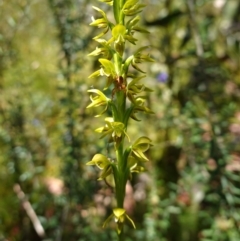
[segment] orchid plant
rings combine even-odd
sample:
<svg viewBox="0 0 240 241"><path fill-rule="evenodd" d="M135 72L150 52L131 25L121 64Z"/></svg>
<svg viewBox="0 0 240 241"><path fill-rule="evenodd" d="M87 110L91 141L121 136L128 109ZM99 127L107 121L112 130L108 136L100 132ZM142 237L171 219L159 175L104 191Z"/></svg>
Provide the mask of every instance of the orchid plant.
<svg viewBox="0 0 240 241"><path fill-rule="evenodd" d="M117 207L113 209L113 213L106 220L103 225L104 228L113 218L116 223L116 229L120 240L122 240L124 223L127 221L135 228L133 220L129 217L124 208L125 189L127 182L131 177L133 172L139 173L145 170L142 163L148 161L146 154L151 145L151 139L145 136L142 136L132 142L127 132L127 130L130 118L139 122L139 118L135 115L140 112L149 113L154 113L145 105L146 96L146 92L152 91L142 83L142 79L146 77L145 73L139 65L139 63L146 62L154 62L150 55L145 53L149 46L138 47L131 55L127 56L126 45L130 50L132 45L137 45L137 40L134 36L134 32L148 33L148 31L139 26L140 18L138 14L142 11L145 5L140 3L139 0L99 0L113 7L115 22L111 22L104 11L97 7L92 7L98 12L101 17L92 21L91 26L95 26L103 30L93 39L100 45L88 56L99 56L100 68L88 77L91 78L96 78L103 75L107 81L105 87L102 91L98 89L89 89L91 103L86 108L98 107L102 107L101 111L96 117L100 116L104 113L111 113L111 116L105 118L105 125L96 129L96 132L100 133L102 138L108 138L109 143L113 143L115 156L111 157L98 153L86 165L95 165L102 170L98 180L106 180L111 177L114 181L114 187L116 198ZM110 88L111 96L107 96L103 93Z"/></svg>

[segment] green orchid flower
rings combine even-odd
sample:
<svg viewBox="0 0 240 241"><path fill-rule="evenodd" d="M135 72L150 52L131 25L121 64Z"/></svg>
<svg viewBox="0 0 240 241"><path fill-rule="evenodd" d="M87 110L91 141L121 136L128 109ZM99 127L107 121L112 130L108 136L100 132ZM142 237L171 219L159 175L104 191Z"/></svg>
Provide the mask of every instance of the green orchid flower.
<svg viewBox="0 0 240 241"><path fill-rule="evenodd" d="M93 102L86 107L86 108L90 108L94 107L105 106L104 110L99 114L94 117L98 117L102 115L107 110L109 101L112 101L104 95L100 90L96 89L92 89L87 91L90 93L94 93L95 95L96 96L90 95L90 100Z"/></svg>
<svg viewBox="0 0 240 241"><path fill-rule="evenodd" d="M137 14L141 12L143 8L144 7L147 5L143 4L138 4L139 0L126 0L126 1L123 7L123 13L127 16L132 16Z"/></svg>
<svg viewBox="0 0 240 241"><path fill-rule="evenodd" d="M139 63L146 62L155 62L155 60L151 58L149 54L142 54L142 50L143 51L149 48L149 46L146 46L139 48L135 53L133 56L134 56L131 63L132 67L139 71L139 72L144 73L146 72L142 70L138 65Z"/></svg>
<svg viewBox="0 0 240 241"><path fill-rule="evenodd" d="M103 39L96 39L97 42L103 46L101 47L96 47L96 49L92 52L87 56L94 56L103 55L103 57L109 60L112 59L113 55L113 51L111 47L107 41Z"/></svg>
<svg viewBox="0 0 240 241"><path fill-rule="evenodd" d="M106 125L103 127L97 128L95 131L99 133L102 133L102 136L99 138L102 138L108 135L109 135L111 139L116 142L116 145L118 145L121 141L123 137L123 136L127 136L130 142L130 139L126 132L124 124L120 122L114 122L113 118L109 117L107 118L105 118Z"/></svg>
<svg viewBox="0 0 240 241"><path fill-rule="evenodd" d="M95 26L99 28L103 28L104 30L104 31L95 37L94 38L95 40L98 39L107 33L110 28L112 28L113 24L109 21L104 11L98 8L93 6L94 9L99 12L102 16L102 18L96 19L97 20L93 19L92 23L90 23L91 26Z"/></svg>
<svg viewBox="0 0 240 241"><path fill-rule="evenodd" d="M144 154L150 147L151 146L152 146L151 142L152 142L150 138L144 136L137 139L132 146L132 156L142 161L149 161L149 160Z"/></svg>
<svg viewBox="0 0 240 241"><path fill-rule="evenodd" d="M100 70L100 75L103 76L104 76L104 75L108 77L111 76L114 78L116 75L117 77L117 72L116 72L114 64L110 60L102 58L100 58L99 61L101 63L102 67Z"/></svg>
<svg viewBox="0 0 240 241"><path fill-rule="evenodd" d="M117 222L117 233L120 234L122 232L123 226L126 220L127 220L132 224L133 228L137 228L136 227L132 219L126 214L126 210L122 208L115 208L114 210L113 208L113 213L107 218L103 225L103 227L104 229L113 217L116 224Z"/></svg>
<svg viewBox="0 0 240 241"><path fill-rule="evenodd" d="M130 170L129 177L130 181L132 178L132 173L140 173L145 171L145 169L141 164L140 166L140 162L139 159L136 158L131 155L128 158L127 162L129 170Z"/></svg>
<svg viewBox="0 0 240 241"><path fill-rule="evenodd" d="M98 180L102 180L107 178L108 176L112 174L112 162L105 156L101 154L96 154L91 161L87 162L86 165L96 165L99 169L103 170L102 171L98 179Z"/></svg>

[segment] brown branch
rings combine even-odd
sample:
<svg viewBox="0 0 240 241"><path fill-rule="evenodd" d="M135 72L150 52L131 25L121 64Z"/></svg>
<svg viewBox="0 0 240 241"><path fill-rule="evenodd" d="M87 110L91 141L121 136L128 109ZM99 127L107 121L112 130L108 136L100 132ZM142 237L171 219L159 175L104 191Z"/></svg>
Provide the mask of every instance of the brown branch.
<svg viewBox="0 0 240 241"><path fill-rule="evenodd" d="M26 195L25 194L22 190L19 184L15 184L13 188L14 192L18 195L17 196L21 202L23 207L31 221L35 230L39 237L43 237L45 236L45 232L43 227L35 212L30 203L27 199Z"/></svg>

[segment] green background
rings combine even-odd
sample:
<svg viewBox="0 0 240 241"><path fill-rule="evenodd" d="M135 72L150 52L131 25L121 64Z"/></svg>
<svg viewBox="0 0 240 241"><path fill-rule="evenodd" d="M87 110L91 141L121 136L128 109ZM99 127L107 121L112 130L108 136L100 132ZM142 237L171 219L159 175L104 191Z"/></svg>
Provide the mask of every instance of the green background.
<svg viewBox="0 0 240 241"><path fill-rule="evenodd" d="M117 240L113 222L106 229L102 229L102 225L115 203L113 190L104 183L97 181L98 170L84 165L97 153L105 153L108 143L93 131L103 123L104 118L94 118L95 110L86 110L86 106L90 103L87 89L94 87L101 89L106 82L102 79L88 79L89 75L98 68L99 64L96 58L86 56L97 47L92 38L98 33L98 29L89 26L92 17L97 15L92 6L102 7L108 14L109 18L113 18L111 10L97 1L89 0L0 0L0 241L92 241ZM130 138L134 140L142 134L152 138L154 145L147 154L151 161L146 163L146 172L135 176L128 185L125 205L126 210L137 226L136 230L127 225L125 231L125 240L156 241L240 241L240 99L240 2L235 0L143 0L146 6L141 16L142 25L151 32L147 35L136 35L138 46L151 45L150 53L156 62L141 66L147 72L146 85L155 91L148 96L148 105L156 114L140 116L141 122L131 121L129 129ZM33 224L39 220L46 234L41 237ZM35 211L36 217L32 220L27 212L26 203ZM21 187L22 193L16 187Z"/></svg>

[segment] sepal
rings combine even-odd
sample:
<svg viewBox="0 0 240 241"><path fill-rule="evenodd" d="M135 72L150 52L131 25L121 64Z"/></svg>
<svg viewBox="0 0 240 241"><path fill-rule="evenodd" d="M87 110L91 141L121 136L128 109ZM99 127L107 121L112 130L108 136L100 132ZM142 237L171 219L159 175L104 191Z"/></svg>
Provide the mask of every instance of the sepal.
<svg viewBox="0 0 240 241"><path fill-rule="evenodd" d="M102 58L100 58L99 61L102 65L102 68L100 70L100 75L104 75L108 77L111 76L113 77L116 76L116 73L114 65L110 60Z"/></svg>
<svg viewBox="0 0 240 241"><path fill-rule="evenodd" d="M100 0L98 1L103 2L111 6L113 5L113 0Z"/></svg>
<svg viewBox="0 0 240 241"><path fill-rule="evenodd" d="M95 78L99 76L100 76L100 70L98 70L96 71L89 76L88 78Z"/></svg>

